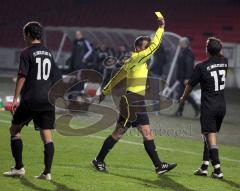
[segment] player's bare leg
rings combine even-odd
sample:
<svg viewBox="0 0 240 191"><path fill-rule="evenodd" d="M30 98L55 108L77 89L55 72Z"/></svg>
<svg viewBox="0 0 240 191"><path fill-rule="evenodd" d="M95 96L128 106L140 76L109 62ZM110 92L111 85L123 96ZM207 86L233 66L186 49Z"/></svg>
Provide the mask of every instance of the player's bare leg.
<svg viewBox="0 0 240 191"><path fill-rule="evenodd" d="M44 145L44 162L45 168L43 172L38 176L35 178L47 180L51 180L51 169L54 153L54 146L52 136L52 131L49 129L42 129L41 131L40 129L40 134L42 141Z"/></svg>
<svg viewBox="0 0 240 191"><path fill-rule="evenodd" d="M21 125L16 125L12 124L10 128L11 141L11 145L12 155L14 157L15 161L15 166L11 168L11 170L2 174L5 176L12 176L21 177L25 175L25 171L24 166L22 160L22 154L23 146L22 142L21 135L20 133L23 126Z"/></svg>
<svg viewBox="0 0 240 191"><path fill-rule="evenodd" d="M207 141L208 141L210 157L212 165L214 169L213 174L212 172L212 176L213 178L217 178L219 179L223 178L223 174L220 167L220 162L218 149L217 142L217 138L216 133L209 133L205 136L207 136Z"/></svg>
<svg viewBox="0 0 240 191"><path fill-rule="evenodd" d="M162 174L171 170L177 166L177 164L173 163L174 164L169 164L165 162L162 162L159 158L154 141L154 136L151 130L151 129L150 125L139 125L138 128L139 132L141 133L143 137L143 141L145 149L148 154L148 155L152 161L155 167L156 172L158 175Z"/></svg>
<svg viewBox="0 0 240 191"><path fill-rule="evenodd" d="M104 161L105 158L109 152L114 146L117 142L123 136L127 129L128 128L124 128L121 124L117 124L116 128L115 129L112 134L107 137L104 142L100 151L97 156L91 163L93 167L97 170L101 172L106 172L106 165Z"/></svg>

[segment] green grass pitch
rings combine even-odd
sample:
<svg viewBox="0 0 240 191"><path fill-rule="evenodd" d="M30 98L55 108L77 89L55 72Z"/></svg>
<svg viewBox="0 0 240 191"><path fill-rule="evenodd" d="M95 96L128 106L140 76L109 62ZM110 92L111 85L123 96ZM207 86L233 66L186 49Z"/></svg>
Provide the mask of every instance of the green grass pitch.
<svg viewBox="0 0 240 191"><path fill-rule="evenodd" d="M100 148L104 138L111 132L111 128L97 134L85 137L64 137L56 132L54 133L55 151L55 157L52 171L53 181L50 182L34 179L34 176L39 174L43 167L43 150L39 135L31 126L24 128L22 132L24 147L23 156L26 172L25 178L9 178L0 176L0 190L14 190L18 191L23 190L50 191L55 190L59 191L96 190L118 190L130 191L150 190L201 191L199 190L210 191L222 190L220 191L240 190L240 151L239 147L235 146L220 145L224 175L224 180L215 180L209 177L197 177L193 176L193 172L199 165L201 161L202 146L201 141L185 137L180 138L176 137L166 136L156 137L156 143L161 159L171 162L178 162L178 167L172 171L160 177L156 176L153 167L144 150L142 143L142 138L135 133L129 134L122 139L110 153L106 160L109 172L108 174L103 174L95 171L91 168L90 163ZM9 127L11 116L6 112L0 112L0 173L7 170L14 164L10 152L9 133ZM168 122L165 123L180 123L176 119L162 116L160 120ZM199 120L191 121L194 126ZM73 125L80 125L76 119ZM183 119L182 123L186 123L188 119ZM211 173L212 168L208 169Z"/></svg>

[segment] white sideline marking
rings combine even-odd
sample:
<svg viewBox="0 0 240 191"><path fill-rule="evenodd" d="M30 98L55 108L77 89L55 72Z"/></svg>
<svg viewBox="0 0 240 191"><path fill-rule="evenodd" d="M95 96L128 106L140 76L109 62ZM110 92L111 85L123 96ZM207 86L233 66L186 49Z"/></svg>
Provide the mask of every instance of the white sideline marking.
<svg viewBox="0 0 240 191"><path fill-rule="evenodd" d="M198 156L201 156L201 154L195 152L189 151L180 150L171 148L161 147L157 146L157 149L162 150L174 152L177 152L187 154ZM119 142L127 144L142 146L144 145L141 143L129 141L124 140L120 140ZM229 157L220 157L222 161L223 160L233 162L240 163L240 160L228 158ZM89 135L88 137L95 138L95 139L99 139L103 140L107 138L105 137L93 135ZM10 119L9 121L5 120L1 120L0 118L0 122L1 122L5 123L10 124Z"/></svg>

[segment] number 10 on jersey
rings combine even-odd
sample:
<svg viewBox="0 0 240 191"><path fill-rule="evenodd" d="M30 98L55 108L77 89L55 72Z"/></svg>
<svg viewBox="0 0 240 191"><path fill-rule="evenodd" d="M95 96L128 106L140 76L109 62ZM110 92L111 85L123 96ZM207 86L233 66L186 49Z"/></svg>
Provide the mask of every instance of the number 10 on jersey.
<svg viewBox="0 0 240 191"><path fill-rule="evenodd" d="M51 62L49 58L44 58L42 62L42 59L39 57L37 57L36 60L37 66L38 64L37 80L48 80L48 79L50 75L51 66Z"/></svg>

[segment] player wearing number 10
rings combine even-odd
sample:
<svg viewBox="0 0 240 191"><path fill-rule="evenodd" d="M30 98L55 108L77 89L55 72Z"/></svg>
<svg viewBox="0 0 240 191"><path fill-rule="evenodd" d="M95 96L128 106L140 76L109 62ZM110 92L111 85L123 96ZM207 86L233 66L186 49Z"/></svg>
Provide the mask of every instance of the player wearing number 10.
<svg viewBox="0 0 240 191"><path fill-rule="evenodd" d="M51 130L54 129L55 117L55 108L48 102L48 92L54 82L60 78L60 73L54 62L51 52L45 47L41 43L43 31L41 24L37 22L28 22L23 29L24 39L27 46L21 53L20 58L20 63L17 82L15 92L12 108L12 112L13 116L12 123L10 130L11 136L11 146L12 154L15 160L15 165L10 171L3 173L6 176L21 176L25 175L25 171L22 160L22 154L23 146L20 133L23 126L28 124L33 119L35 129L40 130L40 134L44 145L44 162L45 166L44 170L39 176L35 177L40 179L51 180L51 176L50 172L54 153L54 147ZM21 95L20 105L17 108L17 98Z"/></svg>
<svg viewBox="0 0 240 191"><path fill-rule="evenodd" d="M188 83L186 87L183 95L180 101L184 102L194 86L200 83L202 92L201 105L201 116L200 120L201 124L202 132L204 139L204 143L203 162L200 168L194 172L195 175L206 176L208 172L209 159L210 159L214 169L212 175L213 178L223 178L223 174L220 167L220 163L217 144L216 137L216 133L219 132L222 122L226 112L226 107L224 95L225 82L228 65L228 60L222 56L220 52L222 48L221 40L212 37L207 40L206 48L209 58L205 61L197 65L191 78Z"/></svg>

